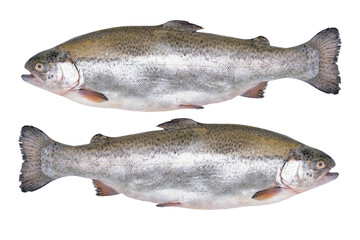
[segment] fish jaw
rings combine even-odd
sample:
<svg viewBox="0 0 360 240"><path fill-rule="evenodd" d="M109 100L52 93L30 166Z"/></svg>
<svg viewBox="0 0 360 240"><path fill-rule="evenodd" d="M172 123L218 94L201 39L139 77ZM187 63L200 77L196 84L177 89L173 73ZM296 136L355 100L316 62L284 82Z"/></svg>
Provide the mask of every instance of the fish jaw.
<svg viewBox="0 0 360 240"><path fill-rule="evenodd" d="M300 192L304 192L318 187L328 183L336 179L339 175L339 173L335 172L330 172L330 168L328 171L326 171L313 182L310 187L300 187L296 188L296 192L297 190L300 194Z"/></svg>
<svg viewBox="0 0 360 240"><path fill-rule="evenodd" d="M62 63L55 64L47 73L37 73L37 72L27 68L28 63L24 66L29 70L30 74L24 74L20 77L26 82L30 84L43 89L59 95L63 96L67 94L82 84L83 80L82 75L78 70L75 65L70 62L66 62Z"/></svg>
<svg viewBox="0 0 360 240"><path fill-rule="evenodd" d="M20 77L26 82L30 84L40 88L44 88L44 83L38 78L34 76L34 73L33 75L32 73L27 75L25 74Z"/></svg>
<svg viewBox="0 0 360 240"><path fill-rule="evenodd" d="M339 175L339 173L335 172L330 172L330 170L334 168L336 164L334 160L333 159L329 157L330 161L327 168L323 170L325 170L316 180L314 184L314 187L320 186L324 184L328 183L336 179Z"/></svg>
<svg viewBox="0 0 360 240"><path fill-rule="evenodd" d="M26 82L32 85L45 90L59 95L63 95L65 90L59 89L60 90L56 90L48 86L47 85L42 79L38 77L33 73L27 75L25 74L20 77Z"/></svg>
<svg viewBox="0 0 360 240"><path fill-rule="evenodd" d="M335 172L330 172L330 170L329 170L320 177L318 179L316 182L316 186L319 186L325 184L334 180L339 176L339 173Z"/></svg>

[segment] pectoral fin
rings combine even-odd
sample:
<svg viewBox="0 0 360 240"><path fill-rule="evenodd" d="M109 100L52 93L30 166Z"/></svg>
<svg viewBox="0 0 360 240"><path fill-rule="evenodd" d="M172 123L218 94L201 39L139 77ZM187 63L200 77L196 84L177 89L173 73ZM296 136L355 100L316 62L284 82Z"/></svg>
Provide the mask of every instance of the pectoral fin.
<svg viewBox="0 0 360 240"><path fill-rule="evenodd" d="M281 187L273 187L275 188L271 188L256 192L252 197L254 199L262 201L263 200L267 200L272 198L276 196L282 192L283 190L283 188Z"/></svg>
<svg viewBox="0 0 360 240"><path fill-rule="evenodd" d="M100 93L85 89L78 89L77 92L82 96L86 98L86 99L90 101L99 103L103 102L108 101L108 98L104 95Z"/></svg>

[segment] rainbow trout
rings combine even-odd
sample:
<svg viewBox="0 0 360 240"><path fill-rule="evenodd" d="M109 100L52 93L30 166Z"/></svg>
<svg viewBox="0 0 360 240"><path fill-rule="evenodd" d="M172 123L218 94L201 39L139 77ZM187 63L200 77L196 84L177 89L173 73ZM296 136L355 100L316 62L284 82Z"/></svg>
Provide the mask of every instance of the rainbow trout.
<svg viewBox="0 0 360 240"><path fill-rule="evenodd" d="M165 130L142 133L116 138L103 136L99 134L94 136L89 144L78 146L65 145L52 140L36 127L24 126L21 130L20 145L24 161L22 166L20 178L22 192L35 191L55 179L67 176L77 176L92 179L99 195L105 196L122 193L129 197L158 204L157 206L174 206L199 209L220 209L273 203L290 197L336 179L339 174L329 172L335 165L333 159L323 152L300 143L286 136L262 129L240 125L202 124L189 119L177 119L158 125Z"/></svg>
<svg viewBox="0 0 360 240"><path fill-rule="evenodd" d="M188 108L200 109L204 105L229 100L239 95L254 98L263 97L263 93L268 81L283 78L294 78L302 80L327 93L338 94L340 79L336 62L340 47L339 34L337 28L329 28L319 33L305 44L289 48L272 47L266 38L261 36L249 40L245 40L205 33L197 32L202 27L183 21L171 21L158 26L140 26L112 28L82 35L36 55L28 60L24 67L31 72L31 75L22 75L23 80L31 84L83 104L99 107L116 108L140 111L161 111Z"/></svg>

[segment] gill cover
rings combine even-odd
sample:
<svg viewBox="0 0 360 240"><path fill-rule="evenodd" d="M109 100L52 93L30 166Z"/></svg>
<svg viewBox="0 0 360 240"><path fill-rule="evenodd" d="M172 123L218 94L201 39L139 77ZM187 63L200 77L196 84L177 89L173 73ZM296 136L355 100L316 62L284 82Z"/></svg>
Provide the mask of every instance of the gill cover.
<svg viewBox="0 0 360 240"><path fill-rule="evenodd" d="M300 157L295 157L297 156L295 152L293 151L292 151L283 166L280 173L280 177L281 183L290 189L296 192L295 188L299 185L302 176L303 170L302 172L303 163Z"/></svg>

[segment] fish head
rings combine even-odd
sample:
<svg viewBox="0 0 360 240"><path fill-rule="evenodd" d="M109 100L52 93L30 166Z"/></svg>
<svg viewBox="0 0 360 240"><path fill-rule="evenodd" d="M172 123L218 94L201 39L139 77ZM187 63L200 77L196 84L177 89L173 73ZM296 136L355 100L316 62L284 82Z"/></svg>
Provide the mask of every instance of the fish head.
<svg viewBox="0 0 360 240"><path fill-rule="evenodd" d="M59 48L54 48L41 52L37 54L31 58L26 62L25 67L31 74L21 76L24 81L36 86L60 95L64 95L72 89L79 85L80 79L80 73L76 65L72 60L68 52Z"/></svg>
<svg viewBox="0 0 360 240"><path fill-rule="evenodd" d="M322 185L334 180L338 177L339 173L331 173L330 171L335 165L335 161L329 156L325 153L319 150L306 146L302 146L292 150L287 160L284 164L282 168L280 173L280 177L281 183L288 187L296 192L303 192Z"/></svg>

